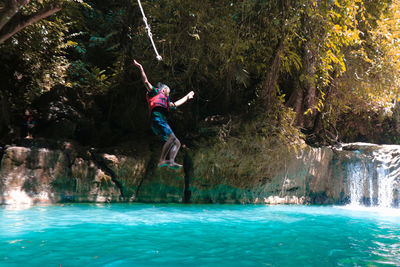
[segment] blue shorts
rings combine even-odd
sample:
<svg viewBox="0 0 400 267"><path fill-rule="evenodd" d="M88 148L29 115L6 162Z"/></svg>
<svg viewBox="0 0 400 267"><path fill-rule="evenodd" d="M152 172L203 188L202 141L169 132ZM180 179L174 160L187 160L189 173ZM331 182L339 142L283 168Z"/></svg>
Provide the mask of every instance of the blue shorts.
<svg viewBox="0 0 400 267"><path fill-rule="evenodd" d="M168 137L174 132L172 130L165 119L159 116L152 116L151 121L151 127L153 131L157 136L161 137L163 141L167 141Z"/></svg>

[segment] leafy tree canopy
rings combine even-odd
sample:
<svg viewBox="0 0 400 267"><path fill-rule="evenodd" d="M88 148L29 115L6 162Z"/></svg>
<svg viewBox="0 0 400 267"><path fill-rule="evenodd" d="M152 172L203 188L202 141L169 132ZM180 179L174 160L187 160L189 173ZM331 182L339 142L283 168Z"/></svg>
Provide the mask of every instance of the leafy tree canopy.
<svg viewBox="0 0 400 267"><path fill-rule="evenodd" d="M311 142L328 142L337 137L350 141L368 135L364 125L377 123L390 128L392 136L397 133L394 126L399 120L393 107L399 96L399 1L361 0L252 0L230 1L165 0L142 1L158 49L163 58L162 62L156 61L136 0L106 1L7 0L0 4L0 31L1 103L4 111L0 117L0 133L3 137L14 127L12 117L20 114L25 107L36 102L45 95L53 93L65 104L80 112L80 118L95 129L102 129L122 133L142 132L147 119L144 92L139 73L132 65L132 60L137 59L142 63L151 82L163 81L173 88L173 97L180 97L190 90L196 91L196 101L175 114L179 121L178 132L197 131L206 117L216 115L246 114L260 122L258 130L297 135L300 128Z"/></svg>

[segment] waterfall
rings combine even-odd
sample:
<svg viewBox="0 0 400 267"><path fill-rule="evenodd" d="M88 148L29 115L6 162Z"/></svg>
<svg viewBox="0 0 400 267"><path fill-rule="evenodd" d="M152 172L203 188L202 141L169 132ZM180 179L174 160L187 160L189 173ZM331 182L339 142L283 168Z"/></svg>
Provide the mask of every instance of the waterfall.
<svg viewBox="0 0 400 267"><path fill-rule="evenodd" d="M350 180L349 178L349 183L350 199L351 205L355 206L359 205L362 201L363 195L363 181L365 180L364 175L365 177L364 172L362 166L362 162L355 162L353 163L348 165L348 169Z"/></svg>
<svg viewBox="0 0 400 267"><path fill-rule="evenodd" d="M400 174L400 146L392 145L376 145L357 143L355 151L347 165L347 176L350 199L350 205L355 206L365 205L368 206L376 206L382 208L398 207L398 197ZM354 149L354 144L351 145Z"/></svg>

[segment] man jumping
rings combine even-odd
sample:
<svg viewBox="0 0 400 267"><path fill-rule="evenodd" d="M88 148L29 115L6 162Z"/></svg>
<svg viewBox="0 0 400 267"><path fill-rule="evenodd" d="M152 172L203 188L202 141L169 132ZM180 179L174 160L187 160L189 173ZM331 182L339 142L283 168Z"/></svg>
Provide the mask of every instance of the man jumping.
<svg viewBox="0 0 400 267"><path fill-rule="evenodd" d="M149 82L141 64L140 65L135 59L132 63L140 69L142 78L143 81L147 90L146 96L151 116L151 127L154 133L161 138L165 142L162 148L160 159L157 167L167 166L172 169L178 169L183 166L175 162L175 158L180 148L181 144L173 132L167 121L168 114L170 109L174 109L183 104L188 100L193 98L194 92L192 91L176 102L170 102L170 90L167 85L160 83L157 84L157 88L153 86Z"/></svg>

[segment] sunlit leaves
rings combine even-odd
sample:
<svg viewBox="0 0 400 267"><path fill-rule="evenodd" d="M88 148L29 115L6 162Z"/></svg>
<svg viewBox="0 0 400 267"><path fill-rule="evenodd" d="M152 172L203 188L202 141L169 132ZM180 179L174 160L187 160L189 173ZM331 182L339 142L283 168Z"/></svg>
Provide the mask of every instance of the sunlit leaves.
<svg viewBox="0 0 400 267"><path fill-rule="evenodd" d="M363 40L348 55L349 74L344 76L342 80L342 84L343 88L353 87L359 102L364 101L370 110L377 111L381 109L387 109L391 107L398 96L400 92L400 51L400 46L397 41L400 37L400 26L398 22L400 21L400 1L396 0L388 4L376 3L375 7L371 2L369 8L376 12L377 7L381 7L381 14L377 14L369 12L366 17L369 17L370 21L364 24L363 35L362 33ZM354 99L350 100L354 102Z"/></svg>
<svg viewBox="0 0 400 267"><path fill-rule="evenodd" d="M136 1L94 1L88 4L82 3L74 7L81 0L63 2L69 5L54 18L44 21L15 37L2 51L17 56L22 65L16 69L23 78L9 82L27 90L24 96L34 97L58 83L88 95L103 94L114 88L135 86L140 89L140 76L131 63L133 58L138 59L143 64L152 83L165 80L174 90L175 96L181 96L189 90L195 90L198 97L199 117L213 114L230 113L236 110L242 113L261 98L275 59L279 59L278 73L272 83L273 95L258 113L272 113L271 117L280 118L290 111L284 105L294 90L301 90L302 98L300 115L307 114L311 119L319 113L333 124L338 117L351 111L362 113L365 109L376 110L383 103L391 103L393 99L398 98L400 71L399 0L389 2L374 0L285 0L255 1L251 0L229 1L222 0L212 1L184 0L142 1L158 49L164 60L160 62L154 60L155 56ZM32 10L23 7L24 15L53 1L32 1ZM1 66L7 71L15 67ZM272 102L278 103L275 110Z"/></svg>

